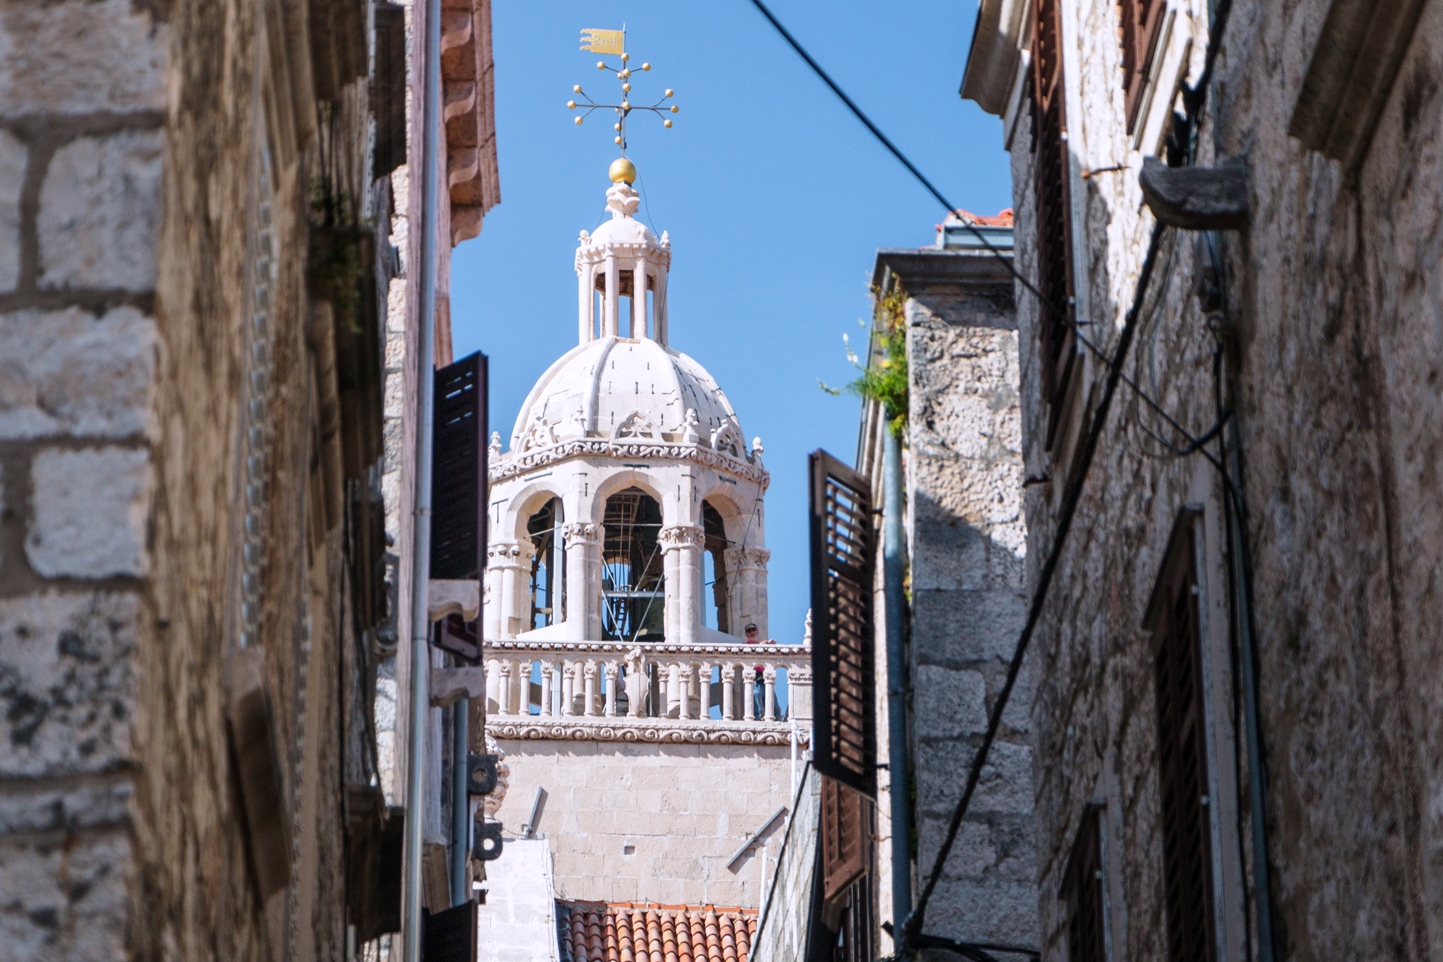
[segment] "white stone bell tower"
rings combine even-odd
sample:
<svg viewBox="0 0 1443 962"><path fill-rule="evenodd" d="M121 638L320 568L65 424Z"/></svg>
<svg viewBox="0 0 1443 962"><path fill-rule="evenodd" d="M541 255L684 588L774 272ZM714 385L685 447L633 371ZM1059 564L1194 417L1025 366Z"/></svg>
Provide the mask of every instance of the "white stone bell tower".
<svg viewBox="0 0 1443 962"><path fill-rule="evenodd" d="M582 232L574 263L578 285L578 343L541 375L517 415L506 452L498 433L491 438L490 527L485 610L488 728L508 755L512 783L498 815L509 836L528 828L548 838L560 899L757 906L768 844L772 851L810 733L810 652L805 644L744 644L744 626L754 623L768 639L764 497L769 480L759 439L747 446L735 410L702 365L668 346L670 241L636 220L635 167L623 159L612 166L606 219L593 233ZM543 799L536 825L530 824L538 788Z"/></svg>

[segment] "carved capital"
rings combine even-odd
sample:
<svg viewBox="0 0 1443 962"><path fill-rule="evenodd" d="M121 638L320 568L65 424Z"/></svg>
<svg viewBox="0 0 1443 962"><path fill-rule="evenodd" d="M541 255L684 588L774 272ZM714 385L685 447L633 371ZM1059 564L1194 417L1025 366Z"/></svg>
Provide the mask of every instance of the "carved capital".
<svg viewBox="0 0 1443 962"><path fill-rule="evenodd" d="M567 547L579 546L599 543L601 536L601 525L591 522L583 522L568 523L561 527L561 532Z"/></svg>
<svg viewBox="0 0 1443 962"><path fill-rule="evenodd" d="M700 548L705 544L705 533L703 528L697 526L679 525L661 529L659 539L664 551L668 551L691 547Z"/></svg>
<svg viewBox="0 0 1443 962"><path fill-rule="evenodd" d="M794 685L810 685L814 679L810 667L804 667L800 665L787 666L787 675L789 684Z"/></svg>
<svg viewBox="0 0 1443 962"><path fill-rule="evenodd" d="M777 677L777 666L769 665L764 667L763 674L763 682L774 685Z"/></svg>
<svg viewBox="0 0 1443 962"><path fill-rule="evenodd" d="M529 565L535 554L535 546L530 541L524 542L498 542L487 546L487 569L521 568Z"/></svg>
<svg viewBox="0 0 1443 962"><path fill-rule="evenodd" d="M762 547L752 546L727 548L724 555L729 570L733 571L746 570L765 570L771 554L770 550Z"/></svg>

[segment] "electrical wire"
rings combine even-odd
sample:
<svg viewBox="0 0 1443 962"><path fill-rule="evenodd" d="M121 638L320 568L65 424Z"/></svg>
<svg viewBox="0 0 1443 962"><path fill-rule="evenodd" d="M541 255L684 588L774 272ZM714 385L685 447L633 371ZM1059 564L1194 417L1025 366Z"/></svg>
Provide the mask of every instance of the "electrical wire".
<svg viewBox="0 0 1443 962"><path fill-rule="evenodd" d="M933 184L857 105L770 11L762 0L750 0L753 4L792 48L868 130L949 213L960 213L961 209L952 204ZM1062 312L1062 308L1052 302L1035 286L1017 270L1010 255L993 246L986 236L965 218L960 218L964 228L971 232L987 251L1005 267L1014 279L1042 303L1055 311Z"/></svg>

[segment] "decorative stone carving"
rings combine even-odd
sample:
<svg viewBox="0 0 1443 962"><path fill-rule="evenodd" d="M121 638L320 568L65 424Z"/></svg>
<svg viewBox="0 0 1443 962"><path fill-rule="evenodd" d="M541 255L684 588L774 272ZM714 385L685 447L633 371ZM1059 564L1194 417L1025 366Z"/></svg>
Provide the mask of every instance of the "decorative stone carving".
<svg viewBox="0 0 1443 962"><path fill-rule="evenodd" d="M753 464L758 467L763 466L763 461L762 457L764 449L760 436L753 437L751 459Z"/></svg>
<svg viewBox="0 0 1443 962"><path fill-rule="evenodd" d="M502 452L501 435L497 432L493 431L490 438L489 447L489 465L495 465L499 462Z"/></svg>
<svg viewBox="0 0 1443 962"><path fill-rule="evenodd" d="M568 547L576 545L598 543L601 537L601 525L591 522L582 521L564 524L560 528L565 543Z"/></svg>
<svg viewBox="0 0 1443 962"><path fill-rule="evenodd" d="M770 550L761 547L751 546L726 548L724 554L729 570L733 571L748 570L755 570L764 571L771 554Z"/></svg>
<svg viewBox="0 0 1443 962"><path fill-rule="evenodd" d="M794 731L788 723L779 721L719 722L714 720L645 718L641 719L599 717L592 719L579 716L550 720L537 716L488 719L487 730L499 738L535 740L573 740L657 743L723 744L782 746L790 744ZM810 746L810 729L798 728L795 733L800 748Z"/></svg>
<svg viewBox="0 0 1443 962"><path fill-rule="evenodd" d="M705 543L705 532L703 528L696 526L680 525L661 529L658 539L664 552L685 547L703 547Z"/></svg>
<svg viewBox="0 0 1443 962"><path fill-rule="evenodd" d="M696 410L688 407L681 429L683 443L695 445L700 443L700 436L698 430L698 418Z"/></svg>
<svg viewBox="0 0 1443 962"><path fill-rule="evenodd" d="M555 446L558 442L554 426L546 422L542 412L537 412L520 440L518 451L522 453L538 448Z"/></svg>
<svg viewBox="0 0 1443 962"><path fill-rule="evenodd" d="M661 434L654 422L640 411L635 410L618 422L612 433L612 440L635 439L649 439L655 441L661 441Z"/></svg>
<svg viewBox="0 0 1443 962"><path fill-rule="evenodd" d="M569 424L569 434L573 437L584 438L588 433L584 409L579 404L571 416Z"/></svg>
<svg viewBox="0 0 1443 962"><path fill-rule="evenodd" d="M534 544L528 542L498 542L487 546L487 568L516 568L528 565L535 552Z"/></svg>
<svg viewBox="0 0 1443 962"><path fill-rule="evenodd" d="M491 793L484 797L484 808L487 816L494 819L505 799L509 787L510 765L505 761L506 753L500 747L490 730L484 732L486 752L497 757L497 784Z"/></svg>
<svg viewBox="0 0 1443 962"><path fill-rule="evenodd" d="M728 455L734 458L741 459L745 458L743 437L734 423L730 421L724 421L722 425L713 431L710 441L712 449L719 453Z"/></svg>
<svg viewBox="0 0 1443 962"><path fill-rule="evenodd" d="M576 438L545 449L518 452L500 464L493 464L489 472L491 482L498 483L571 458L586 457L609 457L644 460L688 460L761 485L764 492L769 483L769 472L748 462L738 454L730 455L710 450L701 444L694 445L645 440L626 442L619 439L609 440Z"/></svg>

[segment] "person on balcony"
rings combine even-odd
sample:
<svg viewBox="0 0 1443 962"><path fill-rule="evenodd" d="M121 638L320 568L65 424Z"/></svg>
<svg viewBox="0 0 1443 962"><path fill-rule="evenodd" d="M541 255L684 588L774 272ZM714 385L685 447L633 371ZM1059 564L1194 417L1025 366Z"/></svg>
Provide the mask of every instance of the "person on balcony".
<svg viewBox="0 0 1443 962"><path fill-rule="evenodd" d="M764 670L763 665L756 665L754 669L755 675L755 684L753 690L753 698L754 716L758 721L764 718L765 699ZM745 626L745 642L750 645L764 643L759 640L759 630L757 624L751 623ZM767 638L764 644L776 644L775 638ZM783 714L778 711L778 719Z"/></svg>

